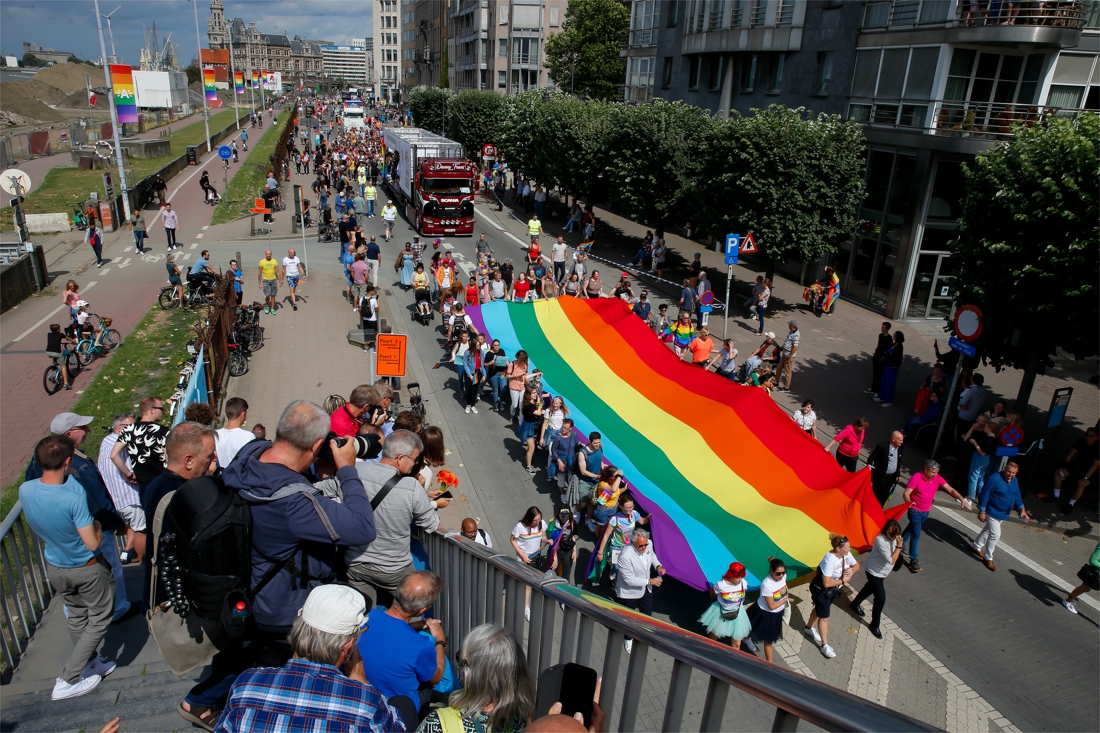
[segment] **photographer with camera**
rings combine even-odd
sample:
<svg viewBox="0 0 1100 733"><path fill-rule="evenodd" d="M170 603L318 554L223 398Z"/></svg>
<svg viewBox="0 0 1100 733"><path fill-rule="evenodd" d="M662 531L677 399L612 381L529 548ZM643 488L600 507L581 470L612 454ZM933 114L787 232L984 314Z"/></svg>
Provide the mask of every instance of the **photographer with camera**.
<svg viewBox="0 0 1100 733"><path fill-rule="evenodd" d="M330 429L339 437L350 437L356 435L360 424L370 424L380 426L389 419L386 410L382 405L383 400L376 387L372 385L363 384L358 386L352 391L347 403L333 412L330 421ZM389 396L392 400L392 389Z"/></svg>
<svg viewBox="0 0 1100 733"><path fill-rule="evenodd" d="M367 546L354 546L347 549L346 556L348 582L371 601L385 607L391 605L393 596L404 577L414 570L410 549L411 527L416 526L430 532L438 527L440 519L427 493L415 477L420 469L423 444L418 435L406 430L395 430L385 439L380 462L358 462L356 469L371 501L377 537ZM434 500L435 507L444 508L451 500L442 496Z"/></svg>

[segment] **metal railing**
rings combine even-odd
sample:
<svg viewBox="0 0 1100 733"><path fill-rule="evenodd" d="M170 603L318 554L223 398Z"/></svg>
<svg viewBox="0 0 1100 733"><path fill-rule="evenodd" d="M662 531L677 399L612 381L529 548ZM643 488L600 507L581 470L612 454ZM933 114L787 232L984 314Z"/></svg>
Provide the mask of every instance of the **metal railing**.
<svg viewBox="0 0 1100 733"><path fill-rule="evenodd" d="M26 650L53 593L52 585L47 577L43 543L24 521L21 502L17 501L0 526L0 563L3 569L3 593L1 622L4 666L0 679L7 682Z"/></svg>
<svg viewBox="0 0 1100 733"><path fill-rule="evenodd" d="M1012 126L1016 124L1032 125L1051 115L1073 119L1086 110L1024 104L935 100L923 101L878 98L874 99L853 99L849 106L849 118L862 123L925 131L930 134L989 139L1001 139L1013 136Z"/></svg>
<svg viewBox="0 0 1100 733"><path fill-rule="evenodd" d="M793 24L794 10L794 0L779 0L779 4L777 9L776 22L776 27L787 26Z"/></svg>
<svg viewBox="0 0 1100 733"><path fill-rule="evenodd" d="M880 2L869 2L865 8L863 28L900 27L919 25L932 25L952 27L968 27L1014 25L1042 25L1078 29L1084 27L1089 0L1046 0L1042 2L1001 3L985 2L972 3L968 0L884 0Z"/></svg>
<svg viewBox="0 0 1100 733"><path fill-rule="evenodd" d="M753 5L750 16L750 28L761 26L765 22L767 10L767 0L753 0Z"/></svg>
<svg viewBox="0 0 1100 733"><path fill-rule="evenodd" d="M634 47L640 47L656 45L658 38L658 29L653 28L649 29L633 30L627 32L627 45Z"/></svg>
<svg viewBox="0 0 1100 733"><path fill-rule="evenodd" d="M682 731L686 713L701 714L700 731L720 731L732 687L773 708L772 731L794 731L800 719L830 731L925 731L937 729L920 721L783 667L733 651L730 647L619 606L550 574L541 575L512 557L500 555L458 535L437 533L421 534L433 571L444 580L444 590L434 609L447 634L450 653L456 655L469 631L483 623L495 623L510 629L525 642L529 669L535 678L552 665L571 662L586 666L594 666L593 649L598 650L598 634L606 633L599 704L607 716L608 730L628 731L657 728L637 723L651 649L673 659L660 730ZM706 676L706 693L700 710L689 710L689 687L695 670ZM624 637L634 639L621 692L619 686ZM525 591L531 589L530 622L525 621Z"/></svg>

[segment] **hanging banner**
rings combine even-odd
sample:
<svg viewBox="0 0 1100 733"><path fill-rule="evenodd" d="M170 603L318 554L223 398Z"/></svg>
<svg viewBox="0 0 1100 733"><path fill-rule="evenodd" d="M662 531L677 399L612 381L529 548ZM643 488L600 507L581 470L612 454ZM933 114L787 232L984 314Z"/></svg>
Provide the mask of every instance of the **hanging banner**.
<svg viewBox="0 0 1100 733"><path fill-rule="evenodd" d="M207 101L213 101L217 99L215 80L215 70L212 68L203 67L203 77L205 94Z"/></svg>
<svg viewBox="0 0 1100 733"><path fill-rule="evenodd" d="M234 82L235 90L236 94L240 95L244 93L244 89L243 72L237 71L234 74Z"/></svg>
<svg viewBox="0 0 1100 733"><path fill-rule="evenodd" d="M255 71L251 71L251 88L255 89L259 87L259 72Z"/></svg>
<svg viewBox="0 0 1100 733"><path fill-rule="evenodd" d="M119 124L135 123L139 121L137 110L135 90L131 67L127 65L112 64L110 67L114 97Z"/></svg>

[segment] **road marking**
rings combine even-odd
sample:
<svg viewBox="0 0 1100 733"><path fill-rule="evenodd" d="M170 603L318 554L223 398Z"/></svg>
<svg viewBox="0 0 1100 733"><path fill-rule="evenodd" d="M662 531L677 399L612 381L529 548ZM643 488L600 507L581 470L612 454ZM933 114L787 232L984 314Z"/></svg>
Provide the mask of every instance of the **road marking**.
<svg viewBox="0 0 1100 733"><path fill-rule="evenodd" d="M527 247L528 243L523 242L520 238L503 228L494 224L489 216L475 207L475 213L479 214L488 221L495 226L496 229L512 239L522 247Z"/></svg>
<svg viewBox="0 0 1100 733"><path fill-rule="evenodd" d="M203 231L205 231L209 229L209 225L201 227Z"/></svg>
<svg viewBox="0 0 1100 733"><path fill-rule="evenodd" d="M195 235L197 239L198 238L202 238L204 235L203 233L199 233Z"/></svg>
<svg viewBox="0 0 1100 733"><path fill-rule="evenodd" d="M110 272L110 271L109 267L108 269L101 269L100 272L101 275L104 275Z"/></svg>
<svg viewBox="0 0 1100 733"><path fill-rule="evenodd" d="M16 338L12 340L12 343L18 342L37 330L41 326L66 307L66 305L62 304L48 314ZM83 289L83 293L89 290L99 281L90 281Z"/></svg>
<svg viewBox="0 0 1100 733"><path fill-rule="evenodd" d="M199 245L198 243L193 243L190 248L192 250L196 249Z"/></svg>
<svg viewBox="0 0 1100 733"><path fill-rule="evenodd" d="M130 263L132 258L127 258L122 262L117 264L118 269L119 268L123 268L128 267Z"/></svg>
<svg viewBox="0 0 1100 733"><path fill-rule="evenodd" d="M182 261L186 260L190 258L190 253L186 253L181 256L180 259Z"/></svg>
<svg viewBox="0 0 1100 733"><path fill-rule="evenodd" d="M126 252L130 252L133 248L132 246L127 246L129 247L124 248L123 252L126 253Z"/></svg>
<svg viewBox="0 0 1100 733"><path fill-rule="evenodd" d="M1007 554L1038 573L1052 584L1065 591L1070 591L1079 584L1067 582L1018 551L1001 541L997 542L997 550ZM963 517L956 511L933 505L935 509L943 513L958 524L968 529L976 535L982 530L982 526L974 523ZM1100 603L1093 598L1089 592L1078 597L1077 602L1083 602L1100 611Z"/></svg>

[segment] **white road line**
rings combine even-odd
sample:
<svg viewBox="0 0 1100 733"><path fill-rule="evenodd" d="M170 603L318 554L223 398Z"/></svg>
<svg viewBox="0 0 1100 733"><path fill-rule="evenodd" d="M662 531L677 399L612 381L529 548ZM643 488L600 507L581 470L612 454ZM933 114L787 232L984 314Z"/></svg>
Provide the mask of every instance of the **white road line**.
<svg viewBox="0 0 1100 733"><path fill-rule="evenodd" d="M127 246L129 247L124 248L123 252L126 253L126 252L130 252L133 248L132 246Z"/></svg>
<svg viewBox="0 0 1100 733"><path fill-rule="evenodd" d="M110 269L108 268L106 269L101 269L100 272L101 275L104 275L110 272Z"/></svg>
<svg viewBox="0 0 1100 733"><path fill-rule="evenodd" d="M63 310L66 306L62 304L44 317L16 338L12 340L12 343L18 342L35 331L59 312ZM92 288L99 281L91 281L84 287L82 292L86 292Z"/></svg>
<svg viewBox="0 0 1100 733"><path fill-rule="evenodd" d="M202 227L202 230L205 231L209 229L209 225L207 225Z"/></svg>
<svg viewBox="0 0 1100 733"><path fill-rule="evenodd" d="M117 267L121 269L127 267L130 263L132 258L127 257L124 261L117 264Z"/></svg>
<svg viewBox="0 0 1100 733"><path fill-rule="evenodd" d="M190 248L191 250L195 250L199 246L198 243L193 243Z"/></svg>
<svg viewBox="0 0 1100 733"><path fill-rule="evenodd" d="M190 253L186 253L181 256L180 259L182 261L186 260L190 258Z"/></svg>
<svg viewBox="0 0 1100 733"><path fill-rule="evenodd" d="M1012 557L1038 573L1053 585L1065 591L1071 590L1080 584L1068 582L1057 576L1023 554L1001 541L998 541L996 549ZM956 511L933 505L935 509L946 515L956 523L970 530L975 536L982 530L981 526L965 518ZM1100 611L1100 602L1096 601L1089 592L1078 597L1077 602L1083 602Z"/></svg>
<svg viewBox="0 0 1100 733"><path fill-rule="evenodd" d="M528 244L510 232L498 226L495 226L498 230L516 242L522 247L527 247ZM493 225L493 223L489 216L475 207L475 213L479 214Z"/></svg>
<svg viewBox="0 0 1100 733"><path fill-rule="evenodd" d="M204 235L203 233L199 233L195 235L197 239L198 238L202 238Z"/></svg>

